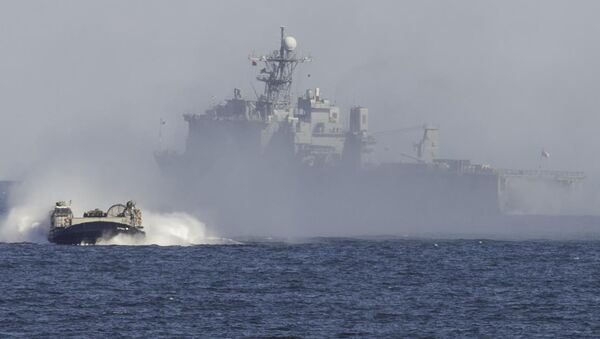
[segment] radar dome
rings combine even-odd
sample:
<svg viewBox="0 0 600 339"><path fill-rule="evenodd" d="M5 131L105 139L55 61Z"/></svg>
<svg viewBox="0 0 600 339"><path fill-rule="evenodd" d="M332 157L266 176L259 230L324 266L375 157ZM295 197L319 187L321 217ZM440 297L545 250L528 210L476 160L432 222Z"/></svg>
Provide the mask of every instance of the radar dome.
<svg viewBox="0 0 600 339"><path fill-rule="evenodd" d="M287 51L292 51L296 48L297 44L297 42L295 38L290 36L288 36L284 38L284 45Z"/></svg>

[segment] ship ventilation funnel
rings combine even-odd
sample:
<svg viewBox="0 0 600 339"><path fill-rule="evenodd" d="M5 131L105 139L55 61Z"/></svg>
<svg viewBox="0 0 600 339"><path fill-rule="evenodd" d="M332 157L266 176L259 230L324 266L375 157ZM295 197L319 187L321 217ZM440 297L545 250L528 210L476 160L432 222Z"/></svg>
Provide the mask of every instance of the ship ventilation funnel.
<svg viewBox="0 0 600 339"><path fill-rule="evenodd" d="M364 107L356 106L351 108L350 115L350 128L351 132L356 133L367 132L368 128L368 109Z"/></svg>

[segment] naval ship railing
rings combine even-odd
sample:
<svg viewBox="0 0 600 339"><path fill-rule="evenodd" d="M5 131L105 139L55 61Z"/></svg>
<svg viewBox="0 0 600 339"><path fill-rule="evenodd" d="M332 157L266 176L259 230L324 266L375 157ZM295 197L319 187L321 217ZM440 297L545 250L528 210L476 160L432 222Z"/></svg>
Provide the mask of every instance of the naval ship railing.
<svg viewBox="0 0 600 339"><path fill-rule="evenodd" d="M581 180L585 178L585 173L576 171L568 171L546 170L526 170L504 169L498 169L497 171L499 175L515 177L542 177L555 179L572 180Z"/></svg>

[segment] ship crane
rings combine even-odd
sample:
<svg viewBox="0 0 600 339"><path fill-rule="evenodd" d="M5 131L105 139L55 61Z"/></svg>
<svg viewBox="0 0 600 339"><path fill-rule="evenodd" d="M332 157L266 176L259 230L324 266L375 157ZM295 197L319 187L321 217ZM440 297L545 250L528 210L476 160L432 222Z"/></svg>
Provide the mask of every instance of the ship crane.
<svg viewBox="0 0 600 339"><path fill-rule="evenodd" d="M372 133L373 136L377 135L392 134L401 134L418 130L422 130L423 134L421 140L417 143L412 144L418 156L412 156L405 153L398 153L402 156L421 163L431 163L438 159L439 159L439 128L428 124L424 124L422 125L413 126L397 129L380 131Z"/></svg>

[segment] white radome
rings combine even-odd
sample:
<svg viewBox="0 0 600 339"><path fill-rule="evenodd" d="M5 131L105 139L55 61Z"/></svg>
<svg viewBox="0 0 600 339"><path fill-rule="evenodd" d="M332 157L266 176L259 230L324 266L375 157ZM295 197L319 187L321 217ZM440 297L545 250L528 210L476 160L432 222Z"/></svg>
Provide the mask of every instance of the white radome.
<svg viewBox="0 0 600 339"><path fill-rule="evenodd" d="M288 36L284 38L284 45L287 51L293 51L297 46L297 42L295 38L290 36Z"/></svg>

